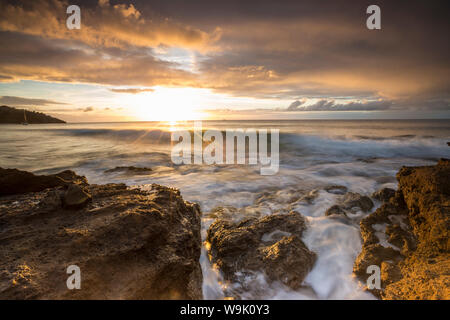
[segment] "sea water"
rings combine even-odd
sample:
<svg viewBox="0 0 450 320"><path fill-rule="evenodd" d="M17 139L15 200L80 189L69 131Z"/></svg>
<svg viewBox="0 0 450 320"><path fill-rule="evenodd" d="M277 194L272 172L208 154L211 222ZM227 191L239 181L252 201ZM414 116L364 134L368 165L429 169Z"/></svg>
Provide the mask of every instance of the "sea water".
<svg viewBox="0 0 450 320"><path fill-rule="evenodd" d="M147 188L153 183L179 188L185 200L199 203L203 212L201 237L206 238L206 230L214 220L208 213L219 206L236 208L236 220L249 214L262 216L296 210L307 218L308 228L302 237L309 249L317 253L318 259L299 290L294 291L280 283L268 283L263 274L256 273L250 279L242 278L238 283L225 283L219 271L211 267L205 246L200 259L204 276L203 291L205 299L220 299L235 289L243 299L367 299L373 298L352 275L353 262L361 249L359 220L370 213L359 212L347 219L325 217L324 212L337 201L338 195L326 191L327 186L338 185L347 187L349 191L367 195L384 187L397 188L396 173L403 165L414 166L434 164L440 158L450 158L450 120L300 120L296 121L203 121L203 129L280 129L280 168L276 175L262 176L258 166L240 165L174 165L171 160L171 133L177 130L191 128L192 122L167 123L161 122L53 124L49 125L0 125L0 167L31 171L37 174L47 174L69 169L87 177L90 183L125 183L131 187ZM130 175L124 172L108 173L104 172L117 166L151 167L152 171L144 175ZM307 194L314 194L310 201L302 200ZM375 201L374 211L380 204Z"/></svg>

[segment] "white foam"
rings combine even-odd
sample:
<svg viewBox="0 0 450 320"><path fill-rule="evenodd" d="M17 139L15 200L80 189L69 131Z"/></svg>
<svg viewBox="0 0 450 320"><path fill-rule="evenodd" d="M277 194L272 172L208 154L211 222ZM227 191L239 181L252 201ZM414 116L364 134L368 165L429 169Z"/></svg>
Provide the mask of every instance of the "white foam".
<svg viewBox="0 0 450 320"><path fill-rule="evenodd" d="M342 223L342 222L324 217L309 217L309 227L303 239L308 248L317 253L318 258L312 270L305 279L305 283L311 286L319 299L373 299L372 295L362 291L358 283L352 275L353 263L361 249L361 242L359 230L356 226Z"/></svg>

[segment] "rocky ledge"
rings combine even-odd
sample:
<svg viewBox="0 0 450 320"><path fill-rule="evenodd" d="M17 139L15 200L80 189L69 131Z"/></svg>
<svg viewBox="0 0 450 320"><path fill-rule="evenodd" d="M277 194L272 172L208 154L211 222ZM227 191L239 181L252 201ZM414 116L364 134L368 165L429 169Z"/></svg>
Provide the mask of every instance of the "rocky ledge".
<svg viewBox="0 0 450 320"><path fill-rule="evenodd" d="M303 231L307 228L304 216L292 210L289 214L276 214L260 218L248 218L238 222L224 218L218 219L209 227L207 235L207 241L212 262L221 270L226 281L244 283L256 275L261 271L268 281L278 281L293 289L299 289L304 279L314 265L316 258L316 254L308 249L301 239ZM226 293L239 298L239 290L231 291ZM245 287L240 289L246 291Z"/></svg>
<svg viewBox="0 0 450 320"><path fill-rule="evenodd" d="M397 174L399 186L395 194L389 191L383 192L380 196L390 195L390 199L373 213L362 220L360 224L363 241L362 250L354 264L354 273L365 283L368 276L366 272L369 265L379 265L381 272L381 290L370 290L381 299L450 299L450 256L449 252L450 236L450 161L446 159L441 159L436 166L412 167L403 167Z"/></svg>
<svg viewBox="0 0 450 320"><path fill-rule="evenodd" d="M94 185L71 171L48 176L38 176L24 171L0 169L0 271L0 299L202 299L202 274L199 262L201 248L200 225L200 211L198 205L183 201L178 190L152 184L150 190L131 189L123 184ZM81 289L68 290L66 283L68 277L67 268L72 265L79 266L81 274Z"/></svg>

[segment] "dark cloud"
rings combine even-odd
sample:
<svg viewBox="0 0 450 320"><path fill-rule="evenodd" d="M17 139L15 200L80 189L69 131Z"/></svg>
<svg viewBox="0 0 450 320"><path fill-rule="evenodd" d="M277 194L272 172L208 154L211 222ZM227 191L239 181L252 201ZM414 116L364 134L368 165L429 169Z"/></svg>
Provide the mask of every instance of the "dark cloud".
<svg viewBox="0 0 450 320"><path fill-rule="evenodd" d="M16 106L23 106L30 105L41 106L54 105L58 104L59 105L66 104L66 103L54 101L52 100L42 99L26 98L14 96L1 96L0 99L0 103L7 105Z"/></svg>
<svg viewBox="0 0 450 320"><path fill-rule="evenodd" d="M192 75L185 71L178 69L179 64L161 60L148 53L149 49L141 48L117 49L113 51L109 51L98 48L94 50L85 44L69 40L49 39L12 32L0 32L0 73L19 79L36 80L54 82L76 82L118 85L182 85L187 83L192 79Z"/></svg>
<svg viewBox="0 0 450 320"><path fill-rule="evenodd" d="M305 101L301 101L297 100L293 102L292 102L286 110L289 111L297 111L302 104L304 104Z"/></svg>

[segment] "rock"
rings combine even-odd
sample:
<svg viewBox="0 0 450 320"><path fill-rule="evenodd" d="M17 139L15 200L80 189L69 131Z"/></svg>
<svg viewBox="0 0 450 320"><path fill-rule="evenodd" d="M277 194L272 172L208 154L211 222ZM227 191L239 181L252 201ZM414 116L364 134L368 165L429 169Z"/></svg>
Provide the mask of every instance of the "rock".
<svg viewBox="0 0 450 320"><path fill-rule="evenodd" d="M325 212L325 216L340 215L344 215L342 216L348 217L348 213L354 214L359 210L366 212L373 208L373 202L369 197L360 195L360 194L352 192L348 192L341 196L338 200L337 204L336 204L331 207ZM343 189L340 190L343 191Z"/></svg>
<svg viewBox="0 0 450 320"><path fill-rule="evenodd" d="M265 272L272 281L280 281L291 288L298 289L311 269L316 259L316 255L309 250L298 236L292 236L288 237L284 236L279 241L275 242L272 246L268 246L261 248L261 257L265 267Z"/></svg>
<svg viewBox="0 0 450 320"><path fill-rule="evenodd" d="M409 220L414 232L422 246L428 246L433 247L438 251L449 251L450 247L450 160L445 159L441 159L436 166L416 167L403 167L396 176L399 182L399 187L409 212Z"/></svg>
<svg viewBox="0 0 450 320"><path fill-rule="evenodd" d="M400 225L394 224L388 224L385 232L388 238L388 242L392 244L401 249L401 252L405 254L412 251L416 249L416 241L410 231L404 230Z"/></svg>
<svg viewBox="0 0 450 320"><path fill-rule="evenodd" d="M450 161L442 158L436 166L412 167L403 167L397 175L399 188L386 204L385 203L372 214L361 220L360 227L363 243L362 250L354 263L354 272L364 283L368 276L365 272L365 268L372 263L381 267L382 279L382 290L374 293L383 299L450 299L450 255L449 251L450 209ZM381 246L379 237L384 237L388 243L398 247L401 251ZM386 225L385 230L378 234L374 227L381 224Z"/></svg>
<svg viewBox="0 0 450 320"><path fill-rule="evenodd" d="M0 239L2 246L0 253L0 299L202 299L202 274L199 262L201 247L200 224L200 211L198 205L183 201L178 190L152 184L150 190L129 189L123 184L92 185L75 185L59 187L39 192L0 197ZM81 208L68 210L59 204L58 199L68 200L67 194L80 196L80 191L90 193L92 204ZM69 276L66 272L69 265L77 265L81 271L81 290L67 290L66 281Z"/></svg>
<svg viewBox="0 0 450 320"><path fill-rule="evenodd" d="M316 198L317 198L319 194L319 190L315 189L312 190L306 194L300 197L297 201L297 203L301 203L312 204Z"/></svg>
<svg viewBox="0 0 450 320"><path fill-rule="evenodd" d="M0 196L42 191L48 188L54 188L60 186L66 186L70 183L83 184L87 183L85 177L76 175L73 171L67 170L54 175L35 175L32 173L15 169L6 169L0 168Z"/></svg>
<svg viewBox="0 0 450 320"><path fill-rule="evenodd" d="M66 170L61 172L54 175L55 176L61 179L65 182L64 186L66 186L69 184L75 184L85 186L89 185L88 184L86 177L77 175L76 173L70 170Z"/></svg>
<svg viewBox="0 0 450 320"><path fill-rule="evenodd" d="M62 204L65 208L70 209L78 209L83 207L93 199L87 190L80 186L75 184L71 184L68 188L64 194L62 198Z"/></svg>
<svg viewBox="0 0 450 320"><path fill-rule="evenodd" d="M402 275L399 267L395 264L391 262L385 261L384 260L381 264L381 281L386 285L388 285L394 282L396 282L402 279Z"/></svg>
<svg viewBox="0 0 450 320"><path fill-rule="evenodd" d="M342 207L338 205L334 205L328 209L327 210L325 213L325 216L336 215L345 215L346 217L346 212L341 208Z"/></svg>
<svg viewBox="0 0 450 320"><path fill-rule="evenodd" d="M46 192L46 193L39 202L39 206L44 209L44 211L48 210L49 211L59 209L63 206L62 202L62 198L64 194L64 191L60 188L54 188L56 189L51 189Z"/></svg>
<svg viewBox="0 0 450 320"><path fill-rule="evenodd" d="M325 190L329 193L342 195L346 193L348 189L346 188L348 187L336 185L332 185L325 188Z"/></svg>
<svg viewBox="0 0 450 320"><path fill-rule="evenodd" d="M362 250L355 261L354 265L353 272L362 279L364 283L366 282L368 277L371 275L367 273L367 268L371 265L376 265L381 268L381 263L384 261L395 261L397 262L401 260L401 257L398 251L390 247L385 247L377 243L375 244L363 245Z"/></svg>
<svg viewBox="0 0 450 320"><path fill-rule="evenodd" d="M263 271L270 281L279 281L294 289L299 288L307 274L311 269L316 259L316 254L310 251L301 240L302 234L306 227L305 218L293 210L290 214L276 214L257 219L253 218L247 219L237 223L220 219L215 221L207 231L207 240L210 246L209 251L213 261L223 273L226 280L238 281L237 274L243 274L247 271Z"/></svg>
<svg viewBox="0 0 450 320"><path fill-rule="evenodd" d="M117 166L119 167L114 167L116 168L106 170L105 173L111 173L122 172L128 174L143 175L147 174L153 170L150 168L143 167L125 166Z"/></svg>
<svg viewBox="0 0 450 320"><path fill-rule="evenodd" d="M347 192L344 196L342 201L344 205L342 205L344 209L350 210L354 208L360 208L362 211L367 212L373 207L373 203L371 199L369 197L360 195L360 194L352 192Z"/></svg>
<svg viewBox="0 0 450 320"><path fill-rule="evenodd" d="M390 198L394 197L395 193L395 190L390 188L384 188L375 192L370 196L375 199L384 202L389 202Z"/></svg>

